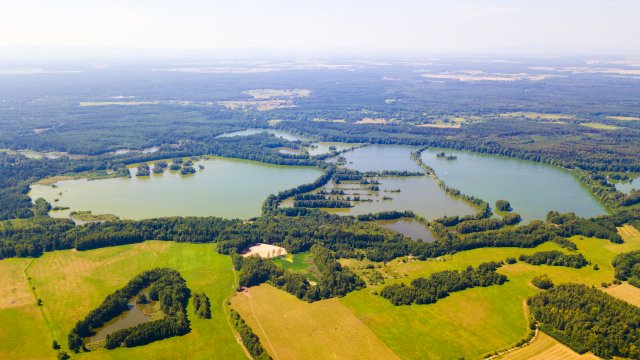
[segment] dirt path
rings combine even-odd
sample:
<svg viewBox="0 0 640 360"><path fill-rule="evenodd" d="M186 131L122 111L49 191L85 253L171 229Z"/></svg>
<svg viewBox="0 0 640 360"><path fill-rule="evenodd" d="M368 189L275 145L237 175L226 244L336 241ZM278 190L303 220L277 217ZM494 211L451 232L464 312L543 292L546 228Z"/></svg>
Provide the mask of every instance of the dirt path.
<svg viewBox="0 0 640 360"><path fill-rule="evenodd" d="M272 344L267 334L259 320L255 314L253 303L251 295L247 290L245 294L248 297L249 301L250 308L254 318L256 321L261 331L264 335L265 339L269 345L269 347L272 351L272 355L274 359L278 358L275 348Z"/></svg>

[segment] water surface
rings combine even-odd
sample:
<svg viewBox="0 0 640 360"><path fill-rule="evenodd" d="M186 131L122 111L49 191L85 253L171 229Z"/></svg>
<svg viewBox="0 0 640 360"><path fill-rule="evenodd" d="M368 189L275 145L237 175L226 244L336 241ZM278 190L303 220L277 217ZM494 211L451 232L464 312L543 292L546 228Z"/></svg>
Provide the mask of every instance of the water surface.
<svg viewBox="0 0 640 360"><path fill-rule="evenodd" d="M420 147L399 145L368 145L340 155L346 158L347 162L344 167L364 172L369 171L378 171L389 170L404 171L423 172L421 168L410 156L411 152L418 150Z"/></svg>
<svg viewBox="0 0 640 360"><path fill-rule="evenodd" d="M634 178L636 179L632 179L632 181L628 182L619 182L615 184L616 189L621 192L625 194L630 194L630 193L632 189L636 189L640 190L640 178Z"/></svg>
<svg viewBox="0 0 640 360"><path fill-rule="evenodd" d="M367 190L367 186L351 182L345 182L338 184L330 182L322 189L329 190L336 188L344 190L346 196L360 196L361 200L372 200L370 201L352 201L353 208L339 208L323 209L326 211L342 215L357 215L396 210L401 211L409 210L427 219L434 219L446 215L465 215L475 213L477 210L465 201L445 193L438 185L434 178L426 176L412 176L408 177L378 177L380 191L376 192Z"/></svg>
<svg viewBox="0 0 640 360"><path fill-rule="evenodd" d="M401 219L387 220L377 220L376 223L381 226L398 232L410 238L415 241L432 242L436 240L436 238L428 227L414 218L399 218Z"/></svg>
<svg viewBox="0 0 640 360"><path fill-rule="evenodd" d="M575 212L578 216L588 217L605 214L606 210L588 190L573 176L568 171L545 164L505 157L442 149L428 149L422 153L423 162L434 169L438 177L448 185L458 189L463 193L476 196L490 203L492 207L498 199L509 200L515 212L520 213L524 220L544 219L548 211L555 210L562 212ZM457 156L457 160L448 160L435 156L440 152Z"/></svg>
<svg viewBox="0 0 640 360"><path fill-rule="evenodd" d="M69 207L69 211L51 212L51 216L66 217L70 211L90 210L95 214L113 214L126 219L136 219L171 216L216 216L228 218L250 218L260 215L262 203L268 195L306 183L312 182L322 174L320 169L308 167L280 166L248 161L214 157L196 163L197 174L182 176L176 172L166 171L162 174L146 177L116 178L90 181L85 179L59 181L55 187L40 185L33 185L30 195L34 200L42 196L54 206ZM197 167L201 164L205 166L203 171ZM136 169L131 169L132 175Z"/></svg>
<svg viewBox="0 0 640 360"><path fill-rule="evenodd" d="M144 313L144 308L150 308L150 305L137 304L132 300L128 305L128 310L110 320L102 327L96 330L94 335L89 338L89 343L106 339L106 336L118 330L124 329L152 320L151 316Z"/></svg>

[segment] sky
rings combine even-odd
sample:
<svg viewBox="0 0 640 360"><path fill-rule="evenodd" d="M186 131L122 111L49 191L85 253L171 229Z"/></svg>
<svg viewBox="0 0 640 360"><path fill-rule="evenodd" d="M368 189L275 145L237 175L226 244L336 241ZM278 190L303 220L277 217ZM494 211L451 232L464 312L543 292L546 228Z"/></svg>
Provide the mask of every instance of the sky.
<svg viewBox="0 0 640 360"><path fill-rule="evenodd" d="M640 54L640 27L637 18L640 13L640 0L330 0L152 0L39 0L0 0L0 47L78 47L156 49L257 49L320 52L329 50L434 53L483 53L512 51L522 53L619 53Z"/></svg>

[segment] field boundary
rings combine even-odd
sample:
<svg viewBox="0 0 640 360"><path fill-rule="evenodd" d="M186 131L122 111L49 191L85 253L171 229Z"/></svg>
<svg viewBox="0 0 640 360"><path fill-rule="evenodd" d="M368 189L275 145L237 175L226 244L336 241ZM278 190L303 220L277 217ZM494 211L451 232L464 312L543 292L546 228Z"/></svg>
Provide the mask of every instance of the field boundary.
<svg viewBox="0 0 640 360"><path fill-rule="evenodd" d="M46 315L43 308L44 305L38 305L38 296L36 292L35 287L30 276L28 274L28 270L36 260L34 257L29 263L23 270L23 273L29 286L29 290L33 296L35 305L38 309L46 325L50 335L52 339L57 341L54 334L53 327Z"/></svg>

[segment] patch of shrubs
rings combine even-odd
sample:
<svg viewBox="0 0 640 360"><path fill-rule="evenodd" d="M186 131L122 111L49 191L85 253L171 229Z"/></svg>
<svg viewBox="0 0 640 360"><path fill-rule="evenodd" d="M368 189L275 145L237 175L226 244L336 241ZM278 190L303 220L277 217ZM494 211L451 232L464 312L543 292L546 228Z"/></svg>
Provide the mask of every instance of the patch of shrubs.
<svg viewBox="0 0 640 360"><path fill-rule="evenodd" d="M534 265L566 266L567 267L580 268L586 266L588 263L582 254L568 255L556 250L549 251L537 252L531 255L520 255L519 260Z"/></svg>
<svg viewBox="0 0 640 360"><path fill-rule="evenodd" d="M554 285L553 281L546 274L544 275L537 276L532 279L532 284L538 288L543 290L547 290L553 287Z"/></svg>

